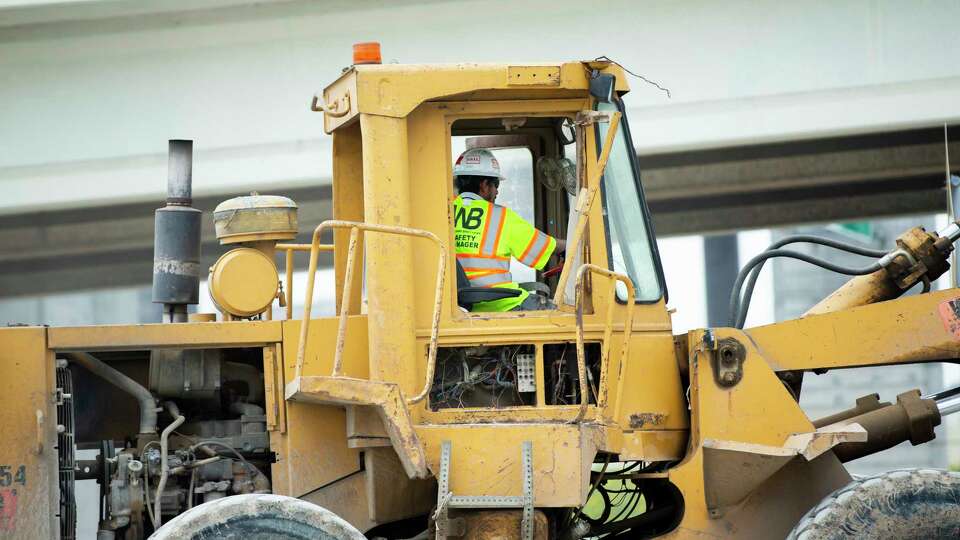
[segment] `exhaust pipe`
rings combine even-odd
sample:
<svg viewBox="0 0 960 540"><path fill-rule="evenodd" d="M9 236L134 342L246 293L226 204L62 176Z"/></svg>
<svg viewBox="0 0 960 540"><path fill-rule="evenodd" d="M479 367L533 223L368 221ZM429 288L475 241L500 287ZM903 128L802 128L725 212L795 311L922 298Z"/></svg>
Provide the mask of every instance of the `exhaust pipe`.
<svg viewBox="0 0 960 540"><path fill-rule="evenodd" d="M170 140L168 152L168 183L167 204L190 206L192 202L192 140Z"/></svg>
<svg viewBox="0 0 960 540"><path fill-rule="evenodd" d="M202 212L192 207L192 140L169 140L167 205L155 211L154 259L152 301L163 305L163 323L187 322L188 305L199 302L201 227Z"/></svg>

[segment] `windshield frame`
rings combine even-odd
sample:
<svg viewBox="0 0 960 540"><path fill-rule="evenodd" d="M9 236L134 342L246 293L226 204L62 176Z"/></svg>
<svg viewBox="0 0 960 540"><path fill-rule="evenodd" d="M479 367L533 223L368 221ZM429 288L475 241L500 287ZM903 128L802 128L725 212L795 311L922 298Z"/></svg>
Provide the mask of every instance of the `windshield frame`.
<svg viewBox="0 0 960 540"><path fill-rule="evenodd" d="M646 231L648 245L650 246L654 269L656 273L660 291L660 295L654 299L645 299L635 298L635 304L655 304L661 301L668 302L669 295L663 271L662 264L651 215L646 200L642 184L639 163L626 115L625 108L619 96L615 95L612 103L621 114L618 129L623 135L632 172L636 191L639 198L640 205ZM606 184L606 177L601 182L600 190L602 198L608 268L614 269L613 252ZM603 140L600 135L600 127L597 123L594 127L594 132L598 156L602 150ZM626 300L620 298L620 294L613 294L619 304L626 304ZM594 99L594 110L598 110L600 102Z"/></svg>

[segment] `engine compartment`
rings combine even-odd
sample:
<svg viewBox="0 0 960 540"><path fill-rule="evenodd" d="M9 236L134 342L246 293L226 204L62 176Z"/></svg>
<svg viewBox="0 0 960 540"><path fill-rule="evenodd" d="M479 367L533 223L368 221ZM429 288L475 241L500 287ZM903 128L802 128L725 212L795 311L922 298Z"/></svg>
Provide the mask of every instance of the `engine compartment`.
<svg viewBox="0 0 960 540"><path fill-rule="evenodd" d="M99 513L98 538L144 539L165 522L195 505L232 495L271 492L270 465L275 459L270 449L264 405L263 358L262 348L232 348L228 349L175 349L65 354L57 359L59 447L61 538L76 537L76 481L95 480L99 487ZM122 377L154 396L157 406L149 412L131 393L116 385L114 377ZM77 459L76 450L96 452L92 459Z"/></svg>

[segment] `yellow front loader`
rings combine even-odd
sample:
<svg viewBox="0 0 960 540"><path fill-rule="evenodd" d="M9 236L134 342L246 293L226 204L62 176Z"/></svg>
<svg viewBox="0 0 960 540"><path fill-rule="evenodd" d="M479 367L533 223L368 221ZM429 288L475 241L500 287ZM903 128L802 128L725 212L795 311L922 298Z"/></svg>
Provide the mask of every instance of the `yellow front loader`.
<svg viewBox="0 0 960 540"><path fill-rule="evenodd" d="M798 404L805 373L848 368L960 359L960 290L929 291L929 282L945 272L960 226L938 232L910 229L885 253L835 243L868 258L863 268L842 268L777 245L744 267L731 307L731 326L673 335L665 284L621 95L628 91L625 72L615 62L599 61L548 64L354 65L314 98L312 107L333 142L333 220L298 223L296 202L281 196L252 195L224 201L208 219L191 207L191 143L172 140L167 204L157 211L153 298L164 309L162 324L65 327L11 327L0 330L0 428L0 538L74 538L77 518L98 521L98 539L251 538L711 538L954 538L960 535L960 477L949 472L902 470L868 480L853 480L843 464L908 440L917 445L932 439L942 416L960 409L957 390L927 396L906 387L893 404L869 396L848 396L851 408L822 419L808 419ZM566 238L566 257L523 286L555 302L556 309L480 314L469 309L490 291L466 285L454 249L452 163L464 148L489 148L503 161L513 188L527 192L508 204L553 237ZM765 259L795 257L857 277L798 319L742 330L756 273ZM224 251L212 268L200 268L199 231L213 225ZM203 276L219 313L193 313ZM314 317L317 291L333 291L335 316ZM100 498L76 498L79 482L95 480ZM308 282L294 290L294 272L305 270ZM311 243L294 243L298 231L312 232ZM924 293L897 299L915 285ZM332 262L333 277L317 271Z"/></svg>

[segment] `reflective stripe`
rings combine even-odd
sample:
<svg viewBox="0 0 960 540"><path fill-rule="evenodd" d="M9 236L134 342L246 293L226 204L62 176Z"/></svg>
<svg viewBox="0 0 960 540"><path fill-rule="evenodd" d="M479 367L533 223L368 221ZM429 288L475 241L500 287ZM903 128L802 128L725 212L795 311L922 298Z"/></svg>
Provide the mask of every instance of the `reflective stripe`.
<svg viewBox="0 0 960 540"><path fill-rule="evenodd" d="M491 204L488 212L480 253L484 255L496 255L497 244L504 225L506 213L506 208Z"/></svg>
<svg viewBox="0 0 960 540"><path fill-rule="evenodd" d="M546 262L541 260L544 256L546 252L550 247L550 243L552 239L548 237L548 241L544 245L539 254L535 255L534 262L531 266L535 268L543 267L542 266Z"/></svg>
<svg viewBox="0 0 960 540"><path fill-rule="evenodd" d="M487 207L483 214L483 218L484 222L483 230L480 237L480 249L479 254L483 255L486 253L484 249L485 242L488 235L489 228L492 214L491 210L493 207L492 203L487 202Z"/></svg>
<svg viewBox="0 0 960 540"><path fill-rule="evenodd" d="M462 257L458 255L457 260L468 273L471 269L477 270L494 269L509 269L510 263L509 258L474 257L470 256Z"/></svg>
<svg viewBox="0 0 960 540"><path fill-rule="evenodd" d="M510 270L505 269L501 269L485 270L480 269L478 270L472 270L468 272L469 277L476 277L489 275L494 274L501 274L506 273Z"/></svg>
<svg viewBox="0 0 960 540"><path fill-rule="evenodd" d="M481 255L477 253L462 252L458 252L456 256L459 261L465 258L477 258L499 260L510 260L510 256L492 255Z"/></svg>
<svg viewBox="0 0 960 540"><path fill-rule="evenodd" d="M507 220L506 217L507 212L506 208L502 207L496 207L499 211L498 217L500 218L499 223L497 228L494 242L494 246L490 254L495 255L500 252L500 243L503 231Z"/></svg>
<svg viewBox="0 0 960 540"><path fill-rule="evenodd" d="M502 280L505 276L509 277L510 273L506 270L490 270L486 271L473 272L468 273L468 280L475 280L491 276L499 276Z"/></svg>
<svg viewBox="0 0 960 540"><path fill-rule="evenodd" d="M488 287L513 282L512 275L508 272L499 272L497 273L488 274L477 277L468 277L471 287Z"/></svg>
<svg viewBox="0 0 960 540"><path fill-rule="evenodd" d="M543 251L549 242L549 236L537 230L536 233L531 240L523 254L517 259L523 264L530 267L534 267Z"/></svg>

